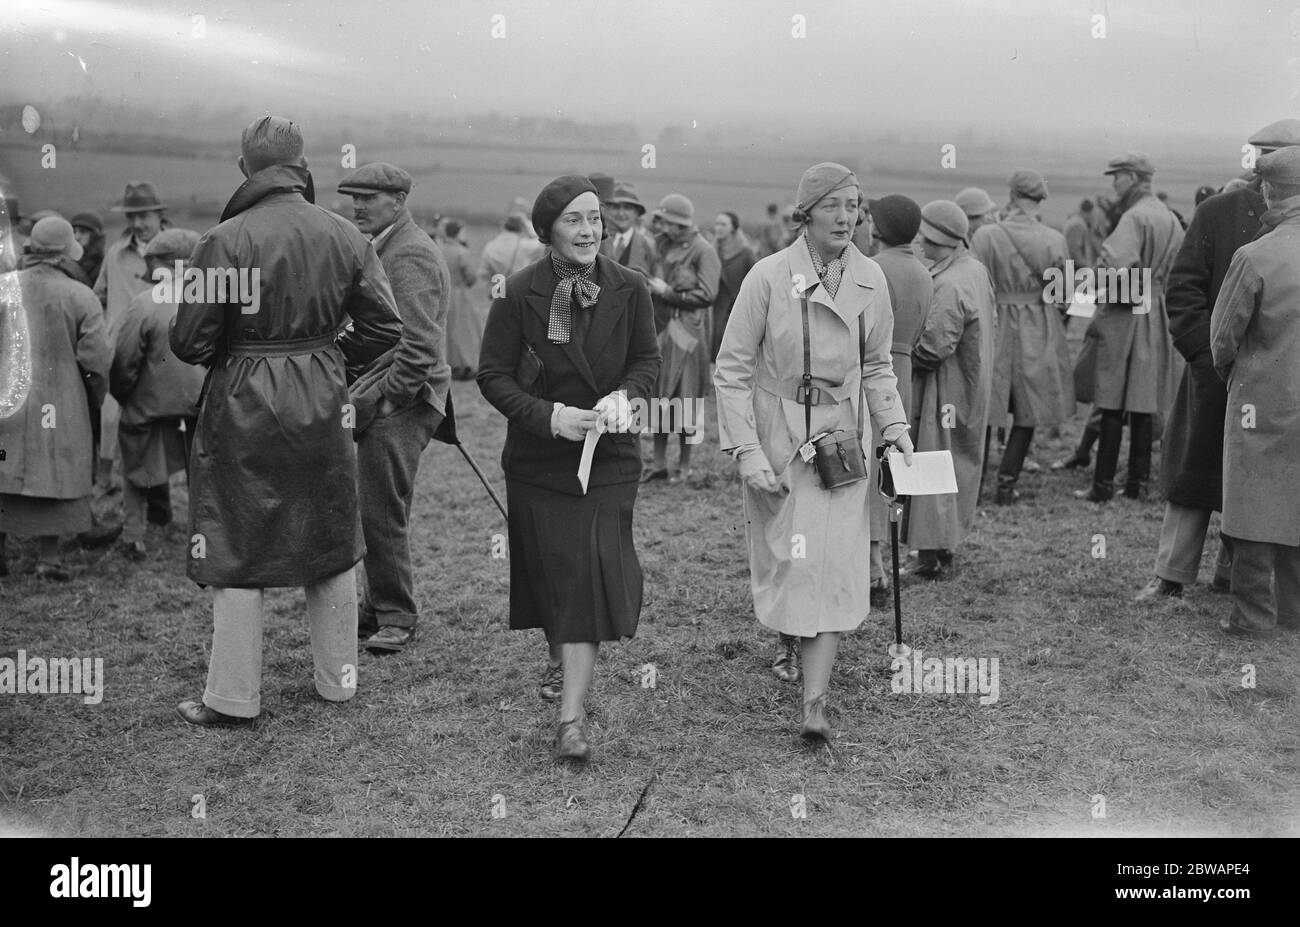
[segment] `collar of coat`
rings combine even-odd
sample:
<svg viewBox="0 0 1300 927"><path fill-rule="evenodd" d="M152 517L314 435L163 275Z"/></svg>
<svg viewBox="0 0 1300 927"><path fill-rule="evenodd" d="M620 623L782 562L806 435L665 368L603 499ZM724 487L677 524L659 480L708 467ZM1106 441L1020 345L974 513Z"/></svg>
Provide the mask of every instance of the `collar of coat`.
<svg viewBox="0 0 1300 927"><path fill-rule="evenodd" d="M932 278L936 278L950 267L961 258L969 254L965 245L958 245L952 254L942 260L932 264L929 268L929 272Z"/></svg>
<svg viewBox="0 0 1300 927"><path fill-rule="evenodd" d="M620 265L606 256L597 255L594 279L600 289L598 301L587 310L593 314L585 344L577 344L572 340L559 346L593 390L599 390L587 358L599 356L608 342L615 326L627 310L632 291L625 278L619 271ZM549 324L551 297L560 279L553 268L549 247L539 261L532 265L528 291L525 300L530 308L542 321L544 328Z"/></svg>
<svg viewBox="0 0 1300 927"><path fill-rule="evenodd" d="M268 167L249 176L236 191L224 209L220 221L225 221L249 209L268 196L280 193L300 193L308 203L314 203L314 184L310 173L305 165L282 164Z"/></svg>
<svg viewBox="0 0 1300 927"><path fill-rule="evenodd" d="M382 254L393 240L401 234L405 227L413 221L408 210L402 208L391 224L375 235L372 241L377 253Z"/></svg>
<svg viewBox="0 0 1300 927"><path fill-rule="evenodd" d="M803 284L810 303L819 303L829 308L848 325L861 314L875 287L876 276L872 271L874 263L859 251L851 241L844 252L846 264L837 296L833 299L822 284L814 266L802 233L784 250L791 273L791 292L795 292L798 285Z"/></svg>
<svg viewBox="0 0 1300 927"><path fill-rule="evenodd" d="M1278 203L1267 211L1261 219L1264 229L1271 230L1282 224L1289 224L1300 221L1300 195L1289 198Z"/></svg>

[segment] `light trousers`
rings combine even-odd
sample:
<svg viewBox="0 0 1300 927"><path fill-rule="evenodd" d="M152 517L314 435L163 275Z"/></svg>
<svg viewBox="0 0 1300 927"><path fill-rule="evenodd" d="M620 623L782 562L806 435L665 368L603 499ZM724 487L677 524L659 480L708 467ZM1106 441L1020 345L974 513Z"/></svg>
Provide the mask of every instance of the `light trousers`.
<svg viewBox="0 0 1300 927"><path fill-rule="evenodd" d="M1251 630L1271 630L1280 625L1292 628L1300 627L1300 547L1235 538L1231 578L1233 606L1231 621L1234 626Z"/></svg>
<svg viewBox="0 0 1300 927"><path fill-rule="evenodd" d="M204 704L229 716L254 718L260 711L264 590L227 587L213 587L214 632ZM318 693L329 701L346 701L355 695L357 684L357 603L354 567L322 582L305 587L309 628L315 670L314 681Z"/></svg>
<svg viewBox="0 0 1300 927"><path fill-rule="evenodd" d="M1163 519L1154 571L1156 576L1167 581L1188 585L1196 582L1211 515L1210 510L1185 506L1167 501ZM1215 568L1215 579L1229 581L1233 559L1233 540L1221 533L1219 552Z"/></svg>

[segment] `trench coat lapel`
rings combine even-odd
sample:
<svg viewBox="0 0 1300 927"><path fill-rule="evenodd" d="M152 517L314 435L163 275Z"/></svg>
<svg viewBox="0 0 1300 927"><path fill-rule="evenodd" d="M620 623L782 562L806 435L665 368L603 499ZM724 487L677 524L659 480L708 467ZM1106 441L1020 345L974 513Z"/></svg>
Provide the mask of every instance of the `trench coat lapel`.
<svg viewBox="0 0 1300 927"><path fill-rule="evenodd" d="M861 313L871 295L872 289L865 265L866 259L851 243L845 272L842 277L837 297L832 298L818 277L802 235L789 247L792 281L801 277L811 289L807 290L809 302L823 305L833 312L852 330L854 321Z"/></svg>
<svg viewBox="0 0 1300 927"><path fill-rule="evenodd" d="M526 298L526 302L542 321L545 328L549 328L550 306L551 297L558 283L558 279L547 251L533 273L529 292ZM567 343L558 346L593 390L598 390L594 375L582 347L571 340ZM588 333L589 343L599 318L598 314L592 321L592 328ZM599 311L604 301L604 293L602 289L601 297L593 311Z"/></svg>

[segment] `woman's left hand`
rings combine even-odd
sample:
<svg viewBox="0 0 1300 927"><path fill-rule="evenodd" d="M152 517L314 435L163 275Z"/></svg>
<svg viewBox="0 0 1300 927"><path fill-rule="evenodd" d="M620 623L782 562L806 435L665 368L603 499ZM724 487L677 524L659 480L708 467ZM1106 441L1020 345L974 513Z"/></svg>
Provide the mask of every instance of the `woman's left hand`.
<svg viewBox="0 0 1300 927"><path fill-rule="evenodd" d="M907 427L899 424L888 426L881 434L882 439L896 448L903 453L905 466L911 466L914 449ZM899 429L898 434L891 438L884 433L892 429Z"/></svg>

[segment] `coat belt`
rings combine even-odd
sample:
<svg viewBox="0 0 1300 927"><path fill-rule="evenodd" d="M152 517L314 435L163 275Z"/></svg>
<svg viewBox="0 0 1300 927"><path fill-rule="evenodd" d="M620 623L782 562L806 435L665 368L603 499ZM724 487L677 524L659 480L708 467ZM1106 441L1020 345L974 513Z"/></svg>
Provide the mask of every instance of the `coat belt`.
<svg viewBox="0 0 1300 927"><path fill-rule="evenodd" d="M337 336L334 332L308 338L267 341L239 341L228 343L228 353L233 356L288 356L308 354L335 344Z"/></svg>
<svg viewBox="0 0 1300 927"><path fill-rule="evenodd" d="M799 392L802 382L802 376L782 380L774 377L761 369L755 372L755 385L769 394L793 401L802 402ZM813 377L813 385L820 391L814 394L816 400L812 405L829 405L836 404L852 397L855 388L850 384L832 384L820 378Z"/></svg>

